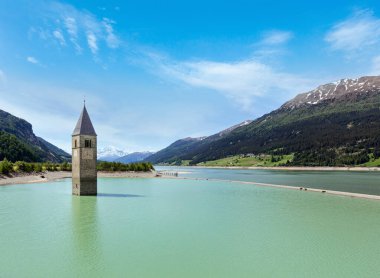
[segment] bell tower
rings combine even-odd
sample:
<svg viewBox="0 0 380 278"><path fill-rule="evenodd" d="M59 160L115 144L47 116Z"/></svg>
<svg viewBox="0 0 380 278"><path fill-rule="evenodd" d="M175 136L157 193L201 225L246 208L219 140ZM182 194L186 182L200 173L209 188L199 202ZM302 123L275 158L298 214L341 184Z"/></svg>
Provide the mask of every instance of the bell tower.
<svg viewBox="0 0 380 278"><path fill-rule="evenodd" d="M96 168L97 160L97 136L85 106L84 104L83 109L72 135L72 195L97 195L97 172Z"/></svg>

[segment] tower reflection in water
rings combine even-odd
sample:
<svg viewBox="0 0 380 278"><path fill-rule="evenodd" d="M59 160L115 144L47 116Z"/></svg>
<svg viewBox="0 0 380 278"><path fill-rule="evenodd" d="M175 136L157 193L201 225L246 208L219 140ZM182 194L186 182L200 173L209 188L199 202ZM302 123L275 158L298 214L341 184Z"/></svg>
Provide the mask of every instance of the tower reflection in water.
<svg viewBox="0 0 380 278"><path fill-rule="evenodd" d="M80 266L80 271L79 276L90 273L96 273L97 275L101 275L104 264L102 252L102 246L100 234L100 227L98 219L97 198L92 196L72 196L72 222L73 236L74 256Z"/></svg>

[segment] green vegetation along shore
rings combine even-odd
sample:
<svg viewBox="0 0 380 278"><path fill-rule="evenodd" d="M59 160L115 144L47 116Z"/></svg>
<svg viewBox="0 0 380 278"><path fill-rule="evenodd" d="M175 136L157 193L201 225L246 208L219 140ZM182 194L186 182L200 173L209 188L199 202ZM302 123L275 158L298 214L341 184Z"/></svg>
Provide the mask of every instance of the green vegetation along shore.
<svg viewBox="0 0 380 278"><path fill-rule="evenodd" d="M198 163L196 165L192 165L190 160L183 160L170 163L163 163L158 165L185 166L191 166L217 167L215 166L224 167L285 167L283 166L292 167L316 167L324 163L318 163L314 165L306 163L300 163L294 159L301 159L294 154L282 155L261 154L259 155L236 155L214 160ZM334 165L321 165L325 167L354 167L376 167L380 167L380 156L376 153L365 154L364 159L362 154L357 154L346 159L346 161L342 161ZM356 163L344 163L349 161L347 160L354 161L355 159Z"/></svg>
<svg viewBox="0 0 380 278"><path fill-rule="evenodd" d="M197 166L238 166L247 167L251 166L258 167L266 167L285 166L293 160L294 155L284 155L278 156L270 155L266 155L261 155L253 156L241 155L231 156L226 158L199 163L198 162Z"/></svg>
<svg viewBox="0 0 380 278"><path fill-rule="evenodd" d="M48 171L71 171L72 167L71 163L66 162L60 163L56 163L46 162L42 163L38 162L28 162L20 161L12 162L4 158L0 163L0 174L5 175L21 173L36 173ZM98 162L97 169L99 171L107 171L111 172L118 171L128 171L145 172L150 171L155 169L152 164L148 162L144 162L125 164L121 163L109 162L102 162Z"/></svg>

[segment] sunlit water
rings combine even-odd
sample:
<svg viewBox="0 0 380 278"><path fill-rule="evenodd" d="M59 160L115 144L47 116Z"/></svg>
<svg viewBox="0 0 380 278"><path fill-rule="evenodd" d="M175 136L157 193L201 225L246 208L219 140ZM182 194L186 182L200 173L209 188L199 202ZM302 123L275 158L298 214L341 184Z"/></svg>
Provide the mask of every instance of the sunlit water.
<svg viewBox="0 0 380 278"><path fill-rule="evenodd" d="M0 277L380 277L380 202L376 201L235 183L206 181L163 179L110 179L99 179L99 197L83 197L71 196L71 179L51 183L4 186L0 187Z"/></svg>

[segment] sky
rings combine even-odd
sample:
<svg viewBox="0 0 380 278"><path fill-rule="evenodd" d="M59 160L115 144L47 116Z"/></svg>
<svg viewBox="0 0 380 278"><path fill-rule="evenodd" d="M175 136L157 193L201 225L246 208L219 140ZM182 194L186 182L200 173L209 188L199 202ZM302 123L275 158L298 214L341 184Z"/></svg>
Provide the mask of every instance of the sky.
<svg viewBox="0 0 380 278"><path fill-rule="evenodd" d="M114 146L127 152L160 150L180 138L210 135L248 119L254 119L275 109L298 94L323 84L341 79L380 74L380 2L367 0L357 1L263 1L206 1L147 1L83 0L61 1L39 0L0 0L0 108L32 123L35 134L70 152L71 136L85 99L87 108L98 135L98 147Z"/></svg>

